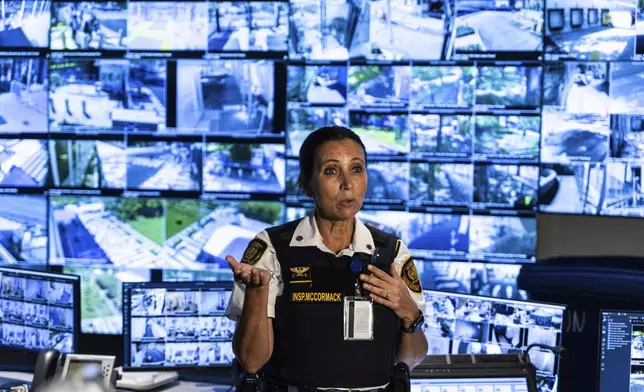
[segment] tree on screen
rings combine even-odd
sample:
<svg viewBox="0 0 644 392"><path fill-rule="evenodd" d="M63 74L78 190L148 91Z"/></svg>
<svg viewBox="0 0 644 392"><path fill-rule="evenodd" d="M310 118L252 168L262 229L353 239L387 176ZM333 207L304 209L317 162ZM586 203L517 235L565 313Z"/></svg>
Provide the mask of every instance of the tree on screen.
<svg viewBox="0 0 644 392"><path fill-rule="evenodd" d="M282 211L281 205L277 203L255 202L248 202L246 203L240 203L238 207L238 211L248 218L255 219L273 225L279 223L281 217Z"/></svg>

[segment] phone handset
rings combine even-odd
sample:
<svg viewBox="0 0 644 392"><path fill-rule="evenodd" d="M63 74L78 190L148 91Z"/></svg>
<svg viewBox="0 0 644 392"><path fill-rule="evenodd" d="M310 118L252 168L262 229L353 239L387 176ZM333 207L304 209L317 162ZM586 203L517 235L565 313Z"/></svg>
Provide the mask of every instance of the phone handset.
<svg viewBox="0 0 644 392"><path fill-rule="evenodd" d="M32 383L32 392L37 392L49 382L57 380L72 380L92 374L91 370L86 372L86 368L93 367L94 374L103 379L104 386L108 389L114 389L119 375L114 369L115 361L115 356L109 356L78 354L62 354L56 350L43 350L39 353L34 373L34 377Z"/></svg>
<svg viewBox="0 0 644 392"><path fill-rule="evenodd" d="M33 392L39 392L39 389L43 387L46 383L54 378L58 370L61 353L57 350L51 349L43 350L39 353L34 371L31 390Z"/></svg>

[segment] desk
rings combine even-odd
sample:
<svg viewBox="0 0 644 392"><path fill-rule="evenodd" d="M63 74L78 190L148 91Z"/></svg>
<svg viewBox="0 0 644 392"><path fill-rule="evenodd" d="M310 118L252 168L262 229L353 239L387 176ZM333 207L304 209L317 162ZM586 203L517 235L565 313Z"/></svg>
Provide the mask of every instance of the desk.
<svg viewBox="0 0 644 392"><path fill-rule="evenodd" d="M230 386L195 382L181 381L170 387L160 389L157 391L170 392L226 392L230 390ZM31 382L33 376L31 373L13 372L0 371L0 377L5 378L13 379L26 382Z"/></svg>

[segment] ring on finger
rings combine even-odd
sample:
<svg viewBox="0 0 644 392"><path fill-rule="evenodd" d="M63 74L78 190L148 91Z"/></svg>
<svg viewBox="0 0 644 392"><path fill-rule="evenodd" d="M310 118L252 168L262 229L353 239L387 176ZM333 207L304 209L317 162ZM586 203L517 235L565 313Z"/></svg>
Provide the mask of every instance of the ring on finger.
<svg viewBox="0 0 644 392"><path fill-rule="evenodd" d="M385 291L386 295L385 293L385 299L387 299L388 301L389 297L389 292L387 291Z"/></svg>

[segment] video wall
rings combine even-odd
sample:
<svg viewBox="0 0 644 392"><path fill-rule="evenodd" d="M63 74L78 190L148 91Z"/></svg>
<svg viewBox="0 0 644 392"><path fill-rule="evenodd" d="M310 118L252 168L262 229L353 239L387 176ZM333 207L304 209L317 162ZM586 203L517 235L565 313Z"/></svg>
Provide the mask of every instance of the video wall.
<svg viewBox="0 0 644 392"><path fill-rule="evenodd" d="M3 264L60 266L83 277L84 332L119 333L121 328L121 282L147 281L151 270L163 269L165 279L231 279L224 256L241 257L248 241L264 228L304 216L314 205L296 188L298 151L305 137L318 126L347 125L359 134L367 147L369 183L361 220L401 237L415 255L424 288L525 300L515 283L521 264L535 262L537 212L642 216L640 134L644 129L644 55L644 5L637 1L602 0L584 8L570 0L306 0L231 2L208 1L76 1L4 0L0 11L0 259Z"/></svg>

